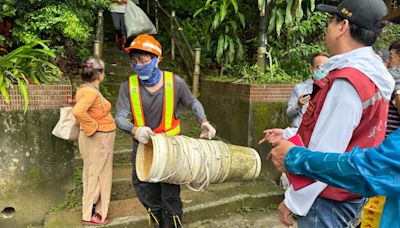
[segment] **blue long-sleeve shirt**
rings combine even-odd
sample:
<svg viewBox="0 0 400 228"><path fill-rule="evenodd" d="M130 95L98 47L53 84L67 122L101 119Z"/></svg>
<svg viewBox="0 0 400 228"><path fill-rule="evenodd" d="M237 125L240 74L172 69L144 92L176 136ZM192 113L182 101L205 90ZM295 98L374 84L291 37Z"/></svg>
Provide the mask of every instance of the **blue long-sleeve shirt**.
<svg viewBox="0 0 400 228"><path fill-rule="evenodd" d="M346 189L354 193L359 193L366 197L381 195L387 196L382 218L381 219L380 227L400 227L400 132L400 128L387 137L380 146L367 149L354 148L348 153L329 153L313 152L305 148L299 147L292 148L287 154L285 162L287 170L292 173L305 175L312 178L317 179L328 184Z"/></svg>

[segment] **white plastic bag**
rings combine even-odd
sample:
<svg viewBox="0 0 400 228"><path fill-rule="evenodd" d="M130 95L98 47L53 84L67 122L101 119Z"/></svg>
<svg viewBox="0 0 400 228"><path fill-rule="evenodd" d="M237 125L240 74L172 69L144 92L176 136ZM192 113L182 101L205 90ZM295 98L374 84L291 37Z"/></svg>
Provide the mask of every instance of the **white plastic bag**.
<svg viewBox="0 0 400 228"><path fill-rule="evenodd" d="M74 116L72 112L73 107L69 106L67 107L62 107L60 110L60 118L58 122L54 128L52 132L53 135L57 137L61 138L65 140L69 140L74 141L78 140L79 135L80 131L79 127L79 123Z"/></svg>
<svg viewBox="0 0 400 228"><path fill-rule="evenodd" d="M136 36L142 34L156 34L157 32L155 27L144 11L138 6L136 4L129 0L125 11L124 16L125 25L127 33L127 37Z"/></svg>

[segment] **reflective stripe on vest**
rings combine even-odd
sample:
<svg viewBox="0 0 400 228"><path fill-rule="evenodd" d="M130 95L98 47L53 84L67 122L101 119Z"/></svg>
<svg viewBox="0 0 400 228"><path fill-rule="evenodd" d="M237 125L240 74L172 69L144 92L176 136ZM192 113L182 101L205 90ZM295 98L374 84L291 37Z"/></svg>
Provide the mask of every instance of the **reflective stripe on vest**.
<svg viewBox="0 0 400 228"><path fill-rule="evenodd" d="M173 73L165 71L163 72L164 79L164 100L162 120L159 127L152 130L157 133L163 132L170 135L178 135L180 132L180 119L176 120L174 116L174 80ZM143 113L143 109L141 101L139 80L137 76L135 75L129 77L129 87L131 103L132 114L134 119L134 125L138 127L145 126L145 119Z"/></svg>

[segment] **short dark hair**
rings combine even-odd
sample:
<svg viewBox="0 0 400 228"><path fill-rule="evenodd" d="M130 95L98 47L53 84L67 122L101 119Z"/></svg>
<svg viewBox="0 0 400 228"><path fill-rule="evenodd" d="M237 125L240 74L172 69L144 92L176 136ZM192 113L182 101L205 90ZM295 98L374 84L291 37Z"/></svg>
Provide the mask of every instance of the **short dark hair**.
<svg viewBox="0 0 400 228"><path fill-rule="evenodd" d="M137 57L145 55L150 55L152 59L153 58L158 56L154 54L149 52L137 49L131 49L129 53L130 58L132 59L132 57Z"/></svg>
<svg viewBox="0 0 400 228"><path fill-rule="evenodd" d="M392 43L389 48L389 51L393 49L395 50L398 55L400 55L400 40L396 41L392 42Z"/></svg>
<svg viewBox="0 0 400 228"><path fill-rule="evenodd" d="M366 46L372 46L376 41L380 33L381 32L376 32L362 27L349 21L350 30L350 34L353 39L362 44ZM339 22L343 21L345 19L336 14L336 21ZM382 23L382 27L384 26Z"/></svg>
<svg viewBox="0 0 400 228"><path fill-rule="evenodd" d="M318 53L314 53L309 59L309 62L313 68L315 64L315 63L314 61L316 57L320 56L324 56L329 58L331 57L327 54L322 52L316 52Z"/></svg>
<svg viewBox="0 0 400 228"><path fill-rule="evenodd" d="M87 82L91 82L97 79L98 79L99 75L104 72L104 64L103 60L97 57L93 56L89 57L84 61L81 73L81 77L83 81Z"/></svg>

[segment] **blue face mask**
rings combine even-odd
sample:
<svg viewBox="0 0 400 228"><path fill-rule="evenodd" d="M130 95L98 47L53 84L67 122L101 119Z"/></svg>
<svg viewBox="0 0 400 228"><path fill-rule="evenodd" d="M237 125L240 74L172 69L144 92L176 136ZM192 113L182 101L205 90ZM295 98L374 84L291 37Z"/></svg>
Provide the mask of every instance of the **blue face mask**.
<svg viewBox="0 0 400 228"><path fill-rule="evenodd" d="M140 65L134 65L133 69L138 75L141 84L147 87L156 85L159 81L161 77L161 72L159 68L158 67L158 58L152 58L151 62L147 64L139 66Z"/></svg>
<svg viewBox="0 0 400 228"><path fill-rule="evenodd" d="M318 71L314 71L313 78L314 81L316 81L320 80L325 77L327 76L327 72L326 72L323 70L316 70Z"/></svg>

